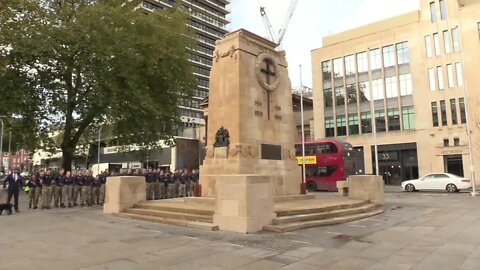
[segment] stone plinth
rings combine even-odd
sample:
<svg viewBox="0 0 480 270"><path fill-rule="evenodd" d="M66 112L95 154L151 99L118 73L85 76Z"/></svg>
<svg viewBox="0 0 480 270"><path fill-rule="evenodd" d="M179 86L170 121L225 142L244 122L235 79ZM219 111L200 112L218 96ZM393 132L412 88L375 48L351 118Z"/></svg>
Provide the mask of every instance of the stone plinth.
<svg viewBox="0 0 480 270"><path fill-rule="evenodd" d="M200 181L203 197L215 197L218 175L268 175L274 187L275 196L290 195L299 195L301 184L301 169L297 163L294 144L296 130L292 102L291 84L288 75L288 67L284 52L275 51L277 44L245 30L241 29L226 35L224 39L217 41L210 76L210 87L208 103L208 120L206 157L200 169ZM223 128L229 131L229 145L225 147L215 147L217 132Z"/></svg>
<svg viewBox="0 0 480 270"><path fill-rule="evenodd" d="M119 176L117 177L108 177L106 183L105 194L104 213L108 213L108 214L121 212L127 208L133 207L133 205L141 201L146 201L146 183L144 177L130 176Z"/></svg>
<svg viewBox="0 0 480 270"><path fill-rule="evenodd" d="M348 197L352 199L365 200L369 200L373 203L383 205L384 203L384 182L381 176L373 175L354 175L348 177Z"/></svg>
<svg viewBox="0 0 480 270"><path fill-rule="evenodd" d="M269 225L276 216L274 212L274 187L270 176L262 175L220 175L215 177L215 185L216 195L215 206L214 223L218 225L221 230L232 231L242 233L252 233L262 230L264 226Z"/></svg>

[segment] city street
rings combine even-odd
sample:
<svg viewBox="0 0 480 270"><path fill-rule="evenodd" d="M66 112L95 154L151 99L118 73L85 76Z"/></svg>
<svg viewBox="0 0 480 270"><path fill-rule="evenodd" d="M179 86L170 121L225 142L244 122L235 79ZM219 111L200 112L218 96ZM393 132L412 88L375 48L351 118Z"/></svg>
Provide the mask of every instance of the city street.
<svg viewBox="0 0 480 270"><path fill-rule="evenodd" d="M398 187L387 187L386 199L388 208L383 214L366 219L339 225L307 229L283 234L265 232L247 235L218 231L212 232L119 218L103 214L100 207L44 210L28 210L25 193L21 199L21 213L0 216L1 231L0 244L0 269L216 269L419 269L423 270L434 269L480 269L480 198L471 198L468 193L417 192L411 193L401 192ZM335 196L331 193L319 192L316 196Z"/></svg>

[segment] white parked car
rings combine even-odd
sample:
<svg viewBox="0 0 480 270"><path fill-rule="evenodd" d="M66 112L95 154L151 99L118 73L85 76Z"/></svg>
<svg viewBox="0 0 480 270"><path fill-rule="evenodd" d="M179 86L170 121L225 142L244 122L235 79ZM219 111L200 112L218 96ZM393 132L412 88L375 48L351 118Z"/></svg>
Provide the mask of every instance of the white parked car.
<svg viewBox="0 0 480 270"><path fill-rule="evenodd" d="M418 179L412 180L403 181L401 185L402 189L411 192L418 190L445 190L448 192L457 192L464 189L468 189L472 187L471 181L469 179L452 174L448 173L432 173Z"/></svg>

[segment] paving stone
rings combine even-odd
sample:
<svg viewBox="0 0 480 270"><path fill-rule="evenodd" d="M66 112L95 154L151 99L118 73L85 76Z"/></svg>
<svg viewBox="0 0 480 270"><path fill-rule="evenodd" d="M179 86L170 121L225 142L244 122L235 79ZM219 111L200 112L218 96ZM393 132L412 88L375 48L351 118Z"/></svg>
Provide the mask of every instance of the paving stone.
<svg viewBox="0 0 480 270"><path fill-rule="evenodd" d="M283 263L269 260L259 260L254 262L240 267L235 269L242 270L260 270L258 269L265 270L272 270L279 269L286 264Z"/></svg>
<svg viewBox="0 0 480 270"><path fill-rule="evenodd" d="M412 268L412 265L408 264L395 263L391 262L384 262L384 261L375 264L365 269L366 270L408 270Z"/></svg>

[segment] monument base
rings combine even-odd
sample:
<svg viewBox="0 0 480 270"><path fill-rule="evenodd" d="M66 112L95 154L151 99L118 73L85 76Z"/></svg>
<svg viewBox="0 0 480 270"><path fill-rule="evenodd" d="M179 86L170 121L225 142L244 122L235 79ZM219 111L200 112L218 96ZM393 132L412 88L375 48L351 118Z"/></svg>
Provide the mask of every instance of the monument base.
<svg viewBox="0 0 480 270"><path fill-rule="evenodd" d="M105 189L105 202L103 208L104 213L110 214L115 213L119 213L123 211L127 208L133 207L137 203L146 200L146 183L144 177L132 176L120 176L116 177L108 177L106 182Z"/></svg>
<svg viewBox="0 0 480 270"><path fill-rule="evenodd" d="M264 226L269 225L276 216L274 208L274 187L272 181L268 175L220 175L215 177L215 191L216 189L215 212L213 219L214 223L218 225L220 230L232 231L242 233L254 233L262 230Z"/></svg>
<svg viewBox="0 0 480 270"><path fill-rule="evenodd" d="M385 204L384 195L384 182L381 176L375 175L353 175L349 176L348 183L348 197L351 199L364 200L368 200L374 204L383 205Z"/></svg>

